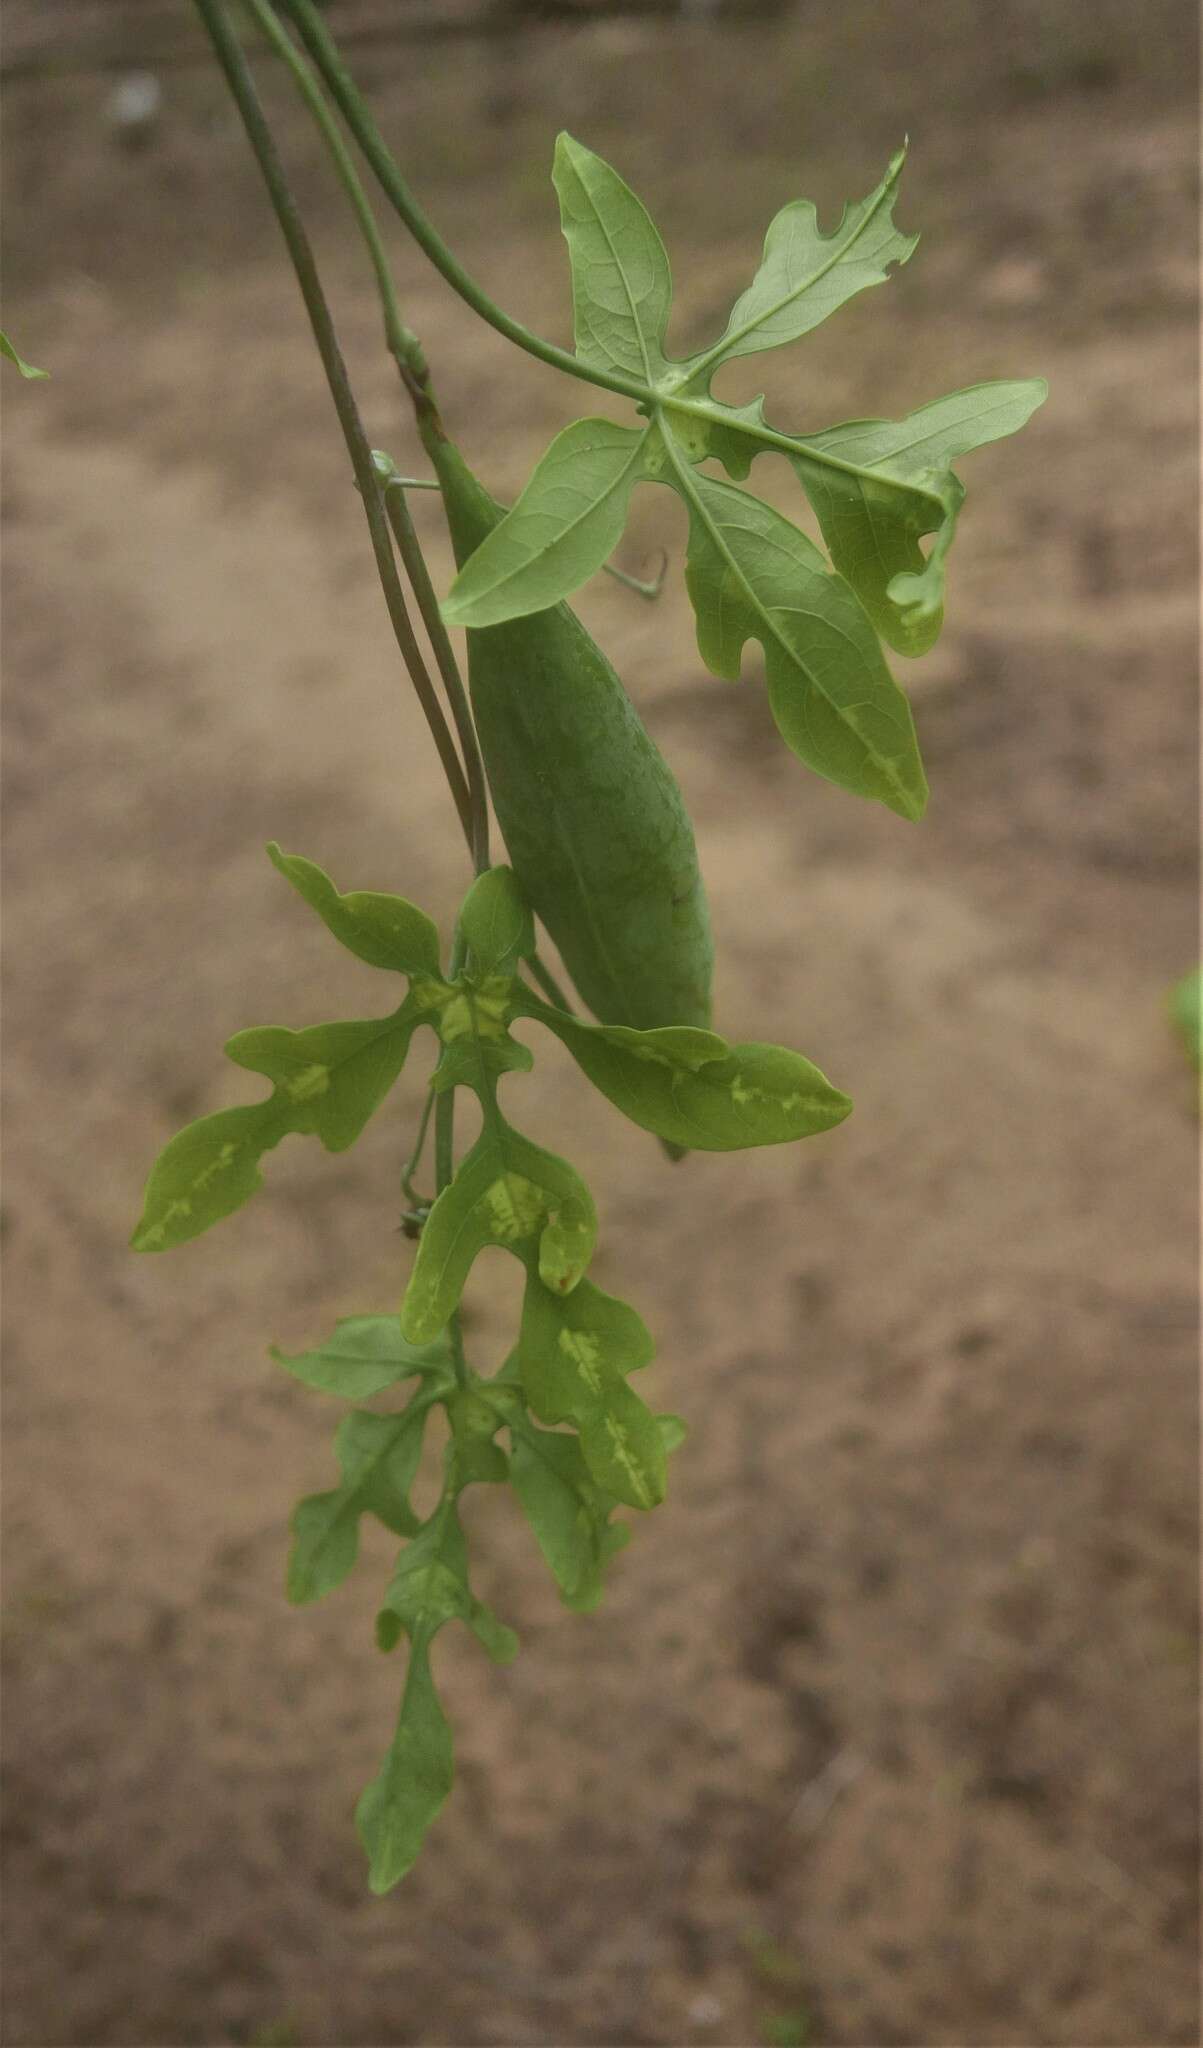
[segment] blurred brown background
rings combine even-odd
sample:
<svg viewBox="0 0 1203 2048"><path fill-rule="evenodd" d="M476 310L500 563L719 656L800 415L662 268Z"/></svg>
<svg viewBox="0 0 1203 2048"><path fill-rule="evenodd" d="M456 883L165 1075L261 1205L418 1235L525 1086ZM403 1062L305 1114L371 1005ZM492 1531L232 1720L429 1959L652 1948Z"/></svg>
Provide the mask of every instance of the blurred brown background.
<svg viewBox="0 0 1203 2048"><path fill-rule="evenodd" d="M1171 2044L1196 2040L1196 1452L1193 1084L1165 1020L1164 991L1196 958L1194 747L1194 11L1184 0L877 4L466 21L466 10L336 6L382 123L450 243L511 311L566 339L567 269L548 172L561 125L617 163L661 222L678 278L677 348L708 340L752 270L772 211L804 193L829 225L910 131L899 223L924 234L912 264L790 352L745 367L785 426L900 412L975 379L1045 373L1052 397L1022 437L972 456L942 644L909 670L934 801L917 829L808 776L775 738L752 649L742 689L703 672L680 581L684 529L668 494L642 493L621 559L638 573L664 542L674 570L657 611L602 580L580 600L680 777L696 818L719 942L718 1026L801 1045L856 1097L853 1120L807 1147L671 1167L548 1055L514 1113L588 1172L603 1218L596 1277L633 1298L660 1337L653 1398L691 1421L669 1506L638 1532L596 1617L564 1611L509 1501L481 1490L467 1505L478 1589L524 1638L506 1672L449 1630L437 1658L458 1738L458 1788L413 1877L384 1902L368 1896L350 1810L390 1737L401 1667L374 1652L369 1627L390 1544L377 1530L350 1585L314 1610L283 1604L287 1517L297 1494L330 1484L335 1406L291 1383L264 1356L397 1299L410 1252L396 1233L395 1172L421 1097L421 1062L355 1152L285 1145L244 1219L161 1261L125 1252L146 1167L181 1120L254 1094L219 1053L239 1026L355 1013L380 991L285 891L261 853L273 835L354 886L397 888L449 922L467 871L431 749L394 655L353 490L291 277L240 133L186 6L10 0L5 323L51 383L4 382L7 437L7 2039L14 2044ZM397 275L454 433L499 495L514 493L555 427L599 402L486 332L398 235ZM373 440L417 464L359 251L316 144L280 80L264 81L324 264ZM512 1272L493 1254L470 1296L474 1356L500 1358L517 1297ZM157 79L159 109L131 125L115 88L136 69ZM434 506L419 502L440 582L449 573Z"/></svg>

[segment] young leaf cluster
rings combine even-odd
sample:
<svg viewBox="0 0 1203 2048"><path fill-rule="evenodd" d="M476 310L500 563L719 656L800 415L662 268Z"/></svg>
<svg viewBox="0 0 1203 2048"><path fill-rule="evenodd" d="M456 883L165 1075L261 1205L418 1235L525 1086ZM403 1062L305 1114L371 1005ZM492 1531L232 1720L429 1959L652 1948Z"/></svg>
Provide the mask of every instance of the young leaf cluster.
<svg viewBox="0 0 1203 2048"><path fill-rule="evenodd" d="M802 1054L683 1026L643 1030L586 1023L536 994L521 971L535 950L534 918L507 866L479 875L460 909L453 965L444 972L434 923L405 899L373 892L340 893L319 866L270 846L271 861L347 950L409 986L384 1016L292 1030L274 1026L240 1032L225 1048L234 1061L273 1083L261 1103L218 1111L191 1124L166 1146L149 1177L134 1248L152 1252L184 1243L239 1208L262 1184L261 1159L288 1134L315 1134L331 1152L349 1147L391 1090L420 1026L433 1033L437 1054L429 1085L437 1098L467 1088L481 1107L481 1133L428 1206L399 1313L347 1318L318 1349L279 1362L308 1385L359 1403L416 1380L406 1407L382 1413L355 1405L335 1435L338 1483L298 1505L287 1582L293 1601L310 1602L335 1588L356 1564L361 1518L370 1513L403 1544L377 1622L381 1650L409 1641L409 1664L394 1743L357 1812L375 1889L386 1890L405 1874L452 1784L452 1743L431 1675L430 1644L447 1621L462 1620L498 1662L513 1656L517 1640L472 1593L458 1499L471 1483L510 1483L566 1603L588 1609L600 1598L605 1567L628 1533L611 1519L619 1507L647 1511L664 1499L667 1455L684 1433L677 1418L654 1414L630 1382L653 1358L654 1342L637 1312L587 1278L598 1229L594 1199L576 1169L517 1130L498 1099L503 1078L530 1070L534 1056L511 1027L529 1020L553 1032L596 1088L632 1121L671 1144L718 1151L785 1142L832 1128L852 1106ZM468 1369L457 1329L460 1301L476 1257L489 1246L504 1247L525 1269L523 1305L514 1347L491 1381ZM442 1492L432 1514L420 1521L409 1501L433 1411L446 1418Z"/></svg>
<svg viewBox="0 0 1203 2048"><path fill-rule="evenodd" d="M965 491L951 466L956 457L1019 429L1046 395L1041 380L988 382L935 401L899 421L865 419L791 436L768 426L761 397L744 406L725 405L711 391L712 377L726 362L793 343L910 257L918 239L899 232L891 218L905 152L896 154L880 184L824 235L809 201L787 204L770 224L760 264L715 343L686 360L669 357L665 343L673 292L667 255L656 227L640 201L606 163L566 135L560 135L553 173L571 265L576 355L604 383L616 376L639 389L637 428L594 417L576 421L555 438L511 511L464 566L443 609L447 621L476 629L541 610L568 596L601 566L621 538L632 492L640 482L661 482L681 497L688 515L687 581L702 659L717 676L738 680L748 640L761 643L772 714L789 748L819 773L912 819L922 815L927 789L910 710L887 665L880 642L910 657L929 650L941 629L946 560ZM738 485L765 451L785 455L816 515L831 563L795 524Z"/></svg>

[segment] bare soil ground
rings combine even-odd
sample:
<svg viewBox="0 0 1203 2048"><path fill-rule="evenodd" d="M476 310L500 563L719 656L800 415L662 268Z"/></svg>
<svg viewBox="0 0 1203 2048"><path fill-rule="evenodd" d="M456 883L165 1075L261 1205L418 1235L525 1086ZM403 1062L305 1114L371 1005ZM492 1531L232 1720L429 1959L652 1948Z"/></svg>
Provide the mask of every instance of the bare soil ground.
<svg viewBox="0 0 1203 2048"><path fill-rule="evenodd" d="M346 1313L396 1301L407 1257L392 1205L421 1078L351 1155L285 1146L246 1218L166 1260L125 1253L147 1163L182 1119L241 1097L219 1045L242 1024L352 1013L378 992L286 895L261 854L272 835L353 885L395 888L450 917L465 869L428 740L398 676L354 498L282 253L218 83L204 63L166 72L162 126L141 151L123 150L104 121L110 77L65 75L14 84L7 130L8 319L51 384L7 387L6 2040L16 2044L1046 2044L1156 2048L1196 2040L1197 1433L1193 1086L1164 1020L1164 990L1195 958L1193 13L1184 3L851 5L747 27L617 21L365 54L363 76L448 239L511 309L562 337L567 285L547 171L561 124L616 160L661 218L681 285L680 346L715 330L777 204L804 191L831 217L911 131L901 222L925 230L912 265L765 373L776 417L798 426L905 408L980 377L1046 373L1053 397L1022 439L971 458L945 640L909 674L935 797L916 829L811 778L780 747L757 679L726 687L703 673L689 629L674 508L648 492L622 559L637 571L663 541L675 573L658 611L601 584L581 601L681 778L696 818L720 947L719 1028L800 1044L856 1097L850 1123L802 1149L669 1167L551 1059L522 1114L588 1172L604 1217L598 1276L634 1298L660 1338L655 1398L691 1421L669 1506L638 1532L596 1617L568 1615L506 1504L472 1501L478 1586L524 1637L510 1670L447 1637L440 1664L459 1737L458 1789L413 1878L384 1902L367 1895L350 1809L390 1734L399 1670L369 1640L384 1541L337 1598L298 1613L280 1595L289 1508L330 1474L333 1412L265 1360L269 1336L295 1349ZM407 313L425 339L450 424L497 493L512 492L582 394L480 329L418 258L397 251ZM345 215L282 88L273 92L376 441L416 461ZM499 1306L472 1297L476 1355L500 1357L514 1290L498 1256Z"/></svg>

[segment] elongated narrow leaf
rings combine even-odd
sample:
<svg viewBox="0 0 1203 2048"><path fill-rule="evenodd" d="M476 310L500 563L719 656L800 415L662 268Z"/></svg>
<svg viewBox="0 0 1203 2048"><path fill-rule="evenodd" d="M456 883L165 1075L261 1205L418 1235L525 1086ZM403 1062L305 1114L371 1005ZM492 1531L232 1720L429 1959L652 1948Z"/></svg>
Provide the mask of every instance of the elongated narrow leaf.
<svg viewBox="0 0 1203 2048"><path fill-rule="evenodd" d="M460 931L470 949L476 971L483 975L509 976L516 972L520 960L530 956L535 950L534 917L511 867L498 865L477 878L462 905L459 918Z"/></svg>
<svg viewBox="0 0 1203 2048"><path fill-rule="evenodd" d="M519 1135L494 1109L474 1147L463 1158L450 1185L440 1194L425 1223L402 1309L402 1331L414 1343L429 1342L441 1332L456 1308L473 1261L487 1245L501 1245L524 1257L533 1249L548 1287L567 1294L576 1286L589 1263L596 1237L596 1211L586 1186L569 1164Z"/></svg>
<svg viewBox="0 0 1203 2048"><path fill-rule="evenodd" d="M424 1346L410 1345L402 1335L397 1314L361 1315L340 1319L330 1337L310 1351L290 1356L271 1346L271 1356L293 1376L313 1388L354 1401L364 1400L407 1378L418 1375L429 1382L451 1381L452 1371L450 1348L445 1335Z"/></svg>
<svg viewBox="0 0 1203 2048"><path fill-rule="evenodd" d="M596 1087L632 1120L666 1141L693 1149L724 1151L791 1141L832 1128L849 1114L852 1104L807 1058L784 1048L756 1043L732 1045L713 1033L674 1026L639 1032L622 1026L593 1026L533 999L523 1007L558 1036Z"/></svg>
<svg viewBox="0 0 1203 2048"><path fill-rule="evenodd" d="M879 632L896 651L913 656L925 652L938 637L943 617L944 567L965 489L950 467L955 457L1020 430L1048 392L1042 379L987 383L948 395L899 421L857 420L803 438L792 462L817 515L834 564L856 592ZM934 532L938 537L927 559L919 545L921 538Z"/></svg>
<svg viewBox="0 0 1203 2048"><path fill-rule="evenodd" d="M566 1300L547 1288L532 1267L528 1274L517 1360L524 1390L535 1414L546 1423L571 1422L577 1429L588 1471L596 1484L626 1504L646 1511L664 1498L666 1448L654 1416L627 1383L626 1374L648 1363L655 1351L649 1332L633 1309L584 1280Z"/></svg>
<svg viewBox="0 0 1203 2048"><path fill-rule="evenodd" d="M350 951L368 964L413 976L437 976L440 970L438 931L428 916L404 899L386 894L359 891L341 894L320 867L301 856L284 854L274 841L266 848L274 865L321 918L335 937Z"/></svg>
<svg viewBox="0 0 1203 2048"><path fill-rule="evenodd" d="M286 1584L290 1601L300 1604L319 1599L342 1582L353 1568L358 1552L360 1516L371 1511L396 1534L412 1535L421 1527L408 1502L408 1494L419 1463L427 1405L418 1399L400 1416L357 1411L345 1418L334 1440L342 1477L338 1488L302 1499L293 1515L293 1543Z"/></svg>
<svg viewBox="0 0 1203 2048"><path fill-rule="evenodd" d="M696 615L699 651L714 674L737 681L746 640L757 639L763 647L771 708L786 744L813 769L854 793L872 796L909 820L921 817L928 793L909 707L889 672L869 620L847 582L828 571L817 548L787 520L754 497L679 463L663 474L685 499L691 517L686 579Z"/></svg>
<svg viewBox="0 0 1203 2048"><path fill-rule="evenodd" d="M891 217L905 152L895 154L881 183L861 202L847 205L832 235L821 233L814 203L800 199L783 207L767 231L761 265L748 289L737 300L721 339L687 366L694 377L728 359L782 346L809 332L861 290L884 282L891 264L904 264L915 248L919 237L900 234Z"/></svg>
<svg viewBox="0 0 1203 2048"><path fill-rule="evenodd" d="M356 1823L370 1862L370 1888L379 1895L387 1892L404 1877L418 1857L424 1837L451 1792L454 1774L452 1734L434 1687L429 1658L429 1633L413 1641L396 1733L378 1776L364 1792L356 1809Z"/></svg>
<svg viewBox="0 0 1203 2048"><path fill-rule="evenodd" d="M326 1148L335 1152L350 1147L394 1084L403 1067L419 1012L409 1003L386 1019L336 1023L294 1031L283 1027L257 1027L240 1032L227 1042L225 1052L236 1064L274 1080L279 1103L289 1117L291 1130L316 1133Z"/></svg>
<svg viewBox="0 0 1203 2048"><path fill-rule="evenodd" d="M153 1167L145 1189L143 1214L130 1242L136 1251L159 1251L173 1248L198 1235L240 1207L263 1183L258 1161L288 1133L317 1133L328 1150L341 1150L353 1142L402 1069L412 1034L423 1013L410 995L397 1011L385 1019L324 1025L296 1032L270 1026L237 1034L225 1048L237 1064L270 1077L276 1084L271 1098L262 1104L216 1112L193 1123L169 1142Z"/></svg>
<svg viewBox="0 0 1203 2048"><path fill-rule="evenodd" d="M564 132L557 141L552 177L559 197L562 228L570 251L577 354L585 361L611 367L652 382L666 372L663 344L673 291L668 260L660 235L643 205L610 166Z"/></svg>
<svg viewBox="0 0 1203 2048"><path fill-rule="evenodd" d="M546 609L572 593L601 568L623 534L632 489L642 475L646 430L626 428L599 418L577 420L554 439L514 506L477 549L454 582L442 611L450 624L479 628Z"/></svg>
<svg viewBox="0 0 1203 2048"><path fill-rule="evenodd" d="M11 361L19 371L22 377L28 380L39 380L48 378L50 373L29 363L20 356L10 338L4 331L0 329L0 355Z"/></svg>

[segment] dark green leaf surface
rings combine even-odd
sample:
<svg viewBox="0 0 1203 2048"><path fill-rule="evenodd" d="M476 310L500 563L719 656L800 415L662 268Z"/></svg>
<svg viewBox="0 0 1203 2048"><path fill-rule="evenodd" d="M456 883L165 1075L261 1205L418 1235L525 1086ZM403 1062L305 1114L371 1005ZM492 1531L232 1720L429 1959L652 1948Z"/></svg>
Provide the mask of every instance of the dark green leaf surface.
<svg viewBox="0 0 1203 2048"><path fill-rule="evenodd" d="M330 1338L310 1351L290 1356L271 1346L271 1356L297 1379L314 1388L353 1401L365 1400L408 1377L420 1376L429 1381L450 1381L452 1374L450 1348L445 1334L426 1346L413 1346L402 1336L398 1315L358 1315L339 1320Z"/></svg>
<svg viewBox="0 0 1203 2048"><path fill-rule="evenodd" d="M381 1415L357 1410L342 1421L334 1442L342 1477L339 1487L301 1500L293 1514L293 1543L287 1574L288 1598L296 1604L317 1600L342 1582L353 1568L358 1552L360 1515L370 1511L398 1535L411 1535L420 1527L408 1504L408 1495L420 1458L428 1401L418 1397L402 1415Z"/></svg>
<svg viewBox="0 0 1203 2048"><path fill-rule="evenodd" d="M494 1661L506 1664L517 1654L518 1640L513 1631L501 1624L486 1606L474 1598L469 1587L467 1548L453 1499L446 1498L402 1551L381 1612L378 1635L384 1647L396 1639L388 1620L390 1616L415 1643L422 1634L428 1637L450 1620L460 1619L470 1627Z"/></svg>
<svg viewBox="0 0 1203 2048"><path fill-rule="evenodd" d="M594 1609L602 1597L605 1565L629 1541L630 1525L612 1523L610 1518L618 1502L596 1485L586 1465L578 1436L561 1431L543 1430L524 1418L511 1424L513 1441L510 1468L511 1482L566 1604L582 1612Z"/></svg>
<svg viewBox="0 0 1203 2048"><path fill-rule="evenodd" d="M406 1875L418 1856L425 1835L451 1791L454 1776L452 1733L435 1691L429 1661L429 1634L422 1634L412 1644L404 1692L396 1732L378 1776L362 1795L356 1810L356 1822L370 1862L370 1888L379 1895L388 1892Z"/></svg>
<svg viewBox="0 0 1203 2048"><path fill-rule="evenodd" d="M440 967L438 932L431 919L405 899L385 894L359 891L341 894L318 866L301 856L285 855L274 841L266 848L274 865L321 918L335 937L351 952L371 965L412 976L438 976Z"/></svg>

